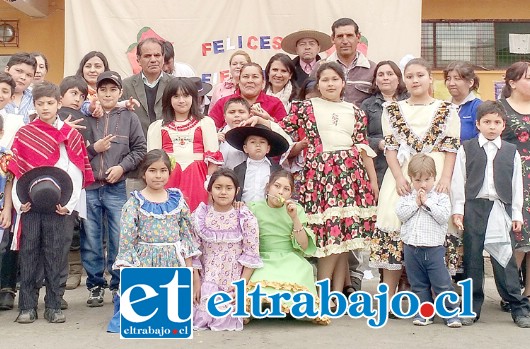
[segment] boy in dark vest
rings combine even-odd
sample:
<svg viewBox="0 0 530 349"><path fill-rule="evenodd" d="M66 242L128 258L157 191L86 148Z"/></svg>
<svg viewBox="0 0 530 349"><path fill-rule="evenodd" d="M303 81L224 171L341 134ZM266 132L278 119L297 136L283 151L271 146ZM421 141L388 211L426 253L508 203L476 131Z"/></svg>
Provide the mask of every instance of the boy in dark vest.
<svg viewBox="0 0 530 349"><path fill-rule="evenodd" d="M289 149L289 142L280 134L263 125L259 124L255 126L250 126L238 127L227 132L225 138L228 143L235 148L244 152L249 157L245 161L236 166L234 170L238 178L241 189L236 196L236 200L246 202L257 201L265 199L265 188L271 174L282 167L268 157L280 156Z"/></svg>
<svg viewBox="0 0 530 349"><path fill-rule="evenodd" d="M515 145L502 141L500 136L506 125L505 111L499 102L487 101L478 107L476 125L480 133L478 137L464 142L458 153L452 178L451 193L453 209L453 222L458 228L463 230L464 256L464 267L466 278L473 279L473 311L477 314L475 318L462 318L462 325L471 325L479 319L484 298L483 284L484 278L483 249L489 252L498 291L502 298L510 303L512 317L517 326L530 329L530 306L528 298L521 295L517 266L513 252L514 241L512 232L516 233L521 230L523 195L521 160Z"/></svg>

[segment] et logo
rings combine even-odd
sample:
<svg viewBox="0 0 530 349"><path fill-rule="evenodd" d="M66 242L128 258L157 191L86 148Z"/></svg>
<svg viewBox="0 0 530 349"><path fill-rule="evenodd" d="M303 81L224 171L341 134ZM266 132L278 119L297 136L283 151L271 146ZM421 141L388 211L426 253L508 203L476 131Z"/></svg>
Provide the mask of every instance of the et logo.
<svg viewBox="0 0 530 349"><path fill-rule="evenodd" d="M193 338L192 309L193 305L192 298L193 293L192 286L192 268L125 268L121 270L120 329L120 337L126 339L166 339L170 338L179 339L189 339Z"/></svg>

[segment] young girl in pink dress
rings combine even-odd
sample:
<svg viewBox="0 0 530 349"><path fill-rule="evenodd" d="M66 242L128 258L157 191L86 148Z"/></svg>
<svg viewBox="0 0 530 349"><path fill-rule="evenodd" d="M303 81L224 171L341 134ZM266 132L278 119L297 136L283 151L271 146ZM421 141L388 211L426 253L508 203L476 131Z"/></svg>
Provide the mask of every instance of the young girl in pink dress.
<svg viewBox="0 0 530 349"><path fill-rule="evenodd" d="M194 211L201 202L206 203L208 195L204 187L207 176L212 174L223 161L219 148L215 124L211 118L201 115L199 107L197 86L190 78L177 78L171 80L167 86L162 97L162 108L163 118L152 123L149 127L147 135L147 145L148 151L152 149L164 149L171 158L173 169L166 188L178 188L182 191L191 211Z"/></svg>
<svg viewBox="0 0 530 349"><path fill-rule="evenodd" d="M233 289L232 282L244 278L248 282L255 268L260 268L263 264L259 254L259 234L257 220L247 207L243 205L240 209L236 209L232 206L239 187L236 175L233 170L221 168L212 175L207 188L211 197L212 205L200 203L193 215L193 224L196 241L202 254L199 258L193 258L194 276L194 329L199 330L243 330L243 322L242 318L233 318L230 314L222 318L214 318L206 311L206 305L209 297L214 293L221 291L232 293Z"/></svg>

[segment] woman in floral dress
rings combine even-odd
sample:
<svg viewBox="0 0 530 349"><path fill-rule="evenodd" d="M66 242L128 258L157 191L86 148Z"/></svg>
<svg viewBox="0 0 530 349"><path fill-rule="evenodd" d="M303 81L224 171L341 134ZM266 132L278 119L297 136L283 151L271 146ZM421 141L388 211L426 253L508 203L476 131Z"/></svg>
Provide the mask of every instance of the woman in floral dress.
<svg viewBox="0 0 530 349"><path fill-rule="evenodd" d="M372 231L376 212L375 206L378 191L376 174L372 159L377 154L367 145L366 132L366 115L352 104L341 100L345 82L344 72L336 62L321 64L316 75L321 96L293 104L290 113L279 125L297 142L299 129L303 130L308 140L308 147L303 156L303 160L297 162L302 168L302 176L299 201L306 212L309 226L316 236L316 251L314 256L318 258L318 279L332 278L332 291L342 291L347 277L348 251L365 248L364 240L368 232ZM292 170L296 170L294 163Z"/></svg>
<svg viewBox="0 0 530 349"><path fill-rule="evenodd" d="M520 269L526 255L526 263L525 288L524 295L530 298L530 240L529 242L530 222L530 145L529 141L530 131L530 62L518 62L511 65L507 70L505 76L505 86L503 90L503 97L500 101L507 113L507 122L501 138L516 145L521 158L522 166L524 192L523 215L523 224L521 233L515 235L516 246L515 249L515 256Z"/></svg>
<svg viewBox="0 0 530 349"><path fill-rule="evenodd" d="M385 154L389 167L384 177L380 193L380 205L378 206L376 227L371 240L371 253L369 265L374 268L383 268L383 281L389 285L389 297L393 297L401 276L403 249L400 234L401 224L395 212L395 207L399 197L411 191L410 182L407 172L408 163L413 154L420 153L427 153L436 161L437 183L435 189L439 192L448 192L459 143L460 131L459 116L449 102L433 99L429 94L429 88L432 82L430 69L426 61L418 57L410 61L405 67L404 80L410 95L409 99L383 104L382 127L385 143ZM453 247L457 242L452 241L447 248L452 250L449 268L454 269L458 262L456 252ZM450 240L457 240L456 236L451 235Z"/></svg>

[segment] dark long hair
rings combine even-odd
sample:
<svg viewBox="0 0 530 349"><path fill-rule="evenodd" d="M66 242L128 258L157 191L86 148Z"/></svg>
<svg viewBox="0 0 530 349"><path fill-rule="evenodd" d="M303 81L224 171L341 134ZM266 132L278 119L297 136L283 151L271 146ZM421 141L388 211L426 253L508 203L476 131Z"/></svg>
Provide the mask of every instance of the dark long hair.
<svg viewBox="0 0 530 349"><path fill-rule="evenodd" d="M506 98L510 97L513 91L510 85L509 81L517 81L525 76L530 66L530 62L521 61L512 64L506 71L505 76L505 85L502 91L502 96Z"/></svg>
<svg viewBox="0 0 530 349"><path fill-rule="evenodd" d="M212 174L207 186L207 191L211 193L214 182L220 177L226 177L231 179L236 189L236 194L237 192L237 188L239 188L239 182L236 173L231 169L222 167L217 170Z"/></svg>
<svg viewBox="0 0 530 349"><path fill-rule="evenodd" d="M158 149L154 149L146 153L139 166L139 169L141 176L144 176L148 168L154 163L160 160L162 160L168 169L171 174L171 163L168 154L164 150Z"/></svg>
<svg viewBox="0 0 530 349"><path fill-rule="evenodd" d="M104 67L104 71L108 71L110 70L109 66L108 61L104 54L98 51L91 51L85 55L80 62L78 69L75 75L84 78L83 72L83 68L87 61L94 57L97 57L101 59L103 63Z"/></svg>
<svg viewBox="0 0 530 349"><path fill-rule="evenodd" d="M170 80L164 91L162 98L162 116L164 125L171 123L174 119L175 116L171 101L172 97L177 95L179 92L192 97L192 104L189 113L195 120L200 120L204 117L200 111L200 103L199 103L197 87L194 82L194 81L188 78L179 77Z"/></svg>
<svg viewBox="0 0 530 349"><path fill-rule="evenodd" d="M372 94L376 94L381 92L379 88L376 83L376 78L378 73L378 69L384 65L389 65L395 74L398 78L398 85L396 90L394 93L393 98L404 94L407 90L403 80L403 76L401 71L395 62L388 60L380 61L376 66L373 76L372 85L370 90Z"/></svg>
<svg viewBox="0 0 530 349"><path fill-rule="evenodd" d="M265 68L265 85L264 92L266 92L268 88L272 88L270 80L270 71L272 64L276 61L278 61L284 65L287 70L291 75L290 81L292 86L292 91L289 97L289 101L291 101L298 95L298 90L296 82L297 78L296 68L294 64L289 56L283 53L278 53L271 57Z"/></svg>
<svg viewBox="0 0 530 349"><path fill-rule="evenodd" d="M344 71L340 65L336 62L327 62L320 65L316 73L317 87L319 82L322 72L328 69L330 69L337 73L343 82L346 82L345 74ZM345 87L344 87L341 92L340 96L343 97L343 96L345 92Z"/></svg>

